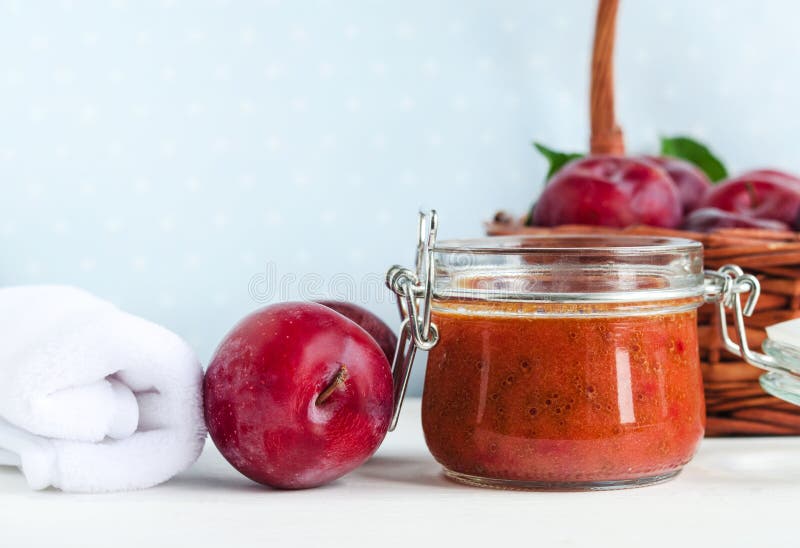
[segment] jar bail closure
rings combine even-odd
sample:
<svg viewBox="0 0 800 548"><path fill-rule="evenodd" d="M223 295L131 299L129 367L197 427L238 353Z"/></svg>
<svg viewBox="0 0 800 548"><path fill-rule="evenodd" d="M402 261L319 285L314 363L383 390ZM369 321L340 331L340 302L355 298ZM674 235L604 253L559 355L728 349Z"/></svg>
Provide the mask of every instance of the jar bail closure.
<svg viewBox="0 0 800 548"><path fill-rule="evenodd" d="M393 413L389 430L395 429L410 377L411 369L417 348L428 351L438 343L439 335L437 328L431 321L431 303L433 290L434 272L433 250L435 245L438 226L438 217L435 209L427 213L420 211L418 220L417 249L415 264L415 271L398 265L392 266L387 273L386 284L396 295L398 309L402 320L392 366L394 389L394 400Z"/></svg>

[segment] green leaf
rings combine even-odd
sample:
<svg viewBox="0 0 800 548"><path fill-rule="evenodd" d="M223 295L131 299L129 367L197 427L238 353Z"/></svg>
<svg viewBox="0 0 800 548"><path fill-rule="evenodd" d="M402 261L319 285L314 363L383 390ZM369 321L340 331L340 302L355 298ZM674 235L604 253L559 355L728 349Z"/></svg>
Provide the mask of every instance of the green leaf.
<svg viewBox="0 0 800 548"><path fill-rule="evenodd" d="M688 161L704 171L711 181L716 182L726 178L727 176L727 170L721 161L704 145L690 138L682 136L675 137L661 137L661 155L675 157Z"/></svg>
<svg viewBox="0 0 800 548"><path fill-rule="evenodd" d="M585 154L577 153L566 153L560 152L550 149L539 143L534 142L533 144L536 149L548 160L550 164L546 179L548 180L567 163L578 158L582 158Z"/></svg>

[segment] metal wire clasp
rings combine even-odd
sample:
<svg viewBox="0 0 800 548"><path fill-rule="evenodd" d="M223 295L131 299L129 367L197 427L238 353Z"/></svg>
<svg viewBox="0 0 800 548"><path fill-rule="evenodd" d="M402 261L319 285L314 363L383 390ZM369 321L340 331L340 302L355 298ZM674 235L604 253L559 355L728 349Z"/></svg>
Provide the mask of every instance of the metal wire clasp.
<svg viewBox="0 0 800 548"><path fill-rule="evenodd" d="M395 429L408 384L416 349L429 350L435 346L439 338L438 330L431 320L431 303L433 291L434 271L433 251L438 227L438 217L435 209L427 213L420 212L419 217L415 271L394 264L387 272L386 286L396 294L398 308L402 321L392 365L392 371L394 386L394 408L389 430Z"/></svg>
<svg viewBox="0 0 800 548"><path fill-rule="evenodd" d="M749 347L746 334L745 317L751 316L755 309L760 293L760 284L757 278L750 274L745 274L741 268L735 265L726 265L715 271L705 271L705 302L716 304L720 337L726 350L742 358L748 363L767 371L794 374L792 370L784 366L771 356L754 351ZM733 322L737 341L732 340L728 331L727 309L733 309ZM747 295L746 303L742 305L741 295Z"/></svg>

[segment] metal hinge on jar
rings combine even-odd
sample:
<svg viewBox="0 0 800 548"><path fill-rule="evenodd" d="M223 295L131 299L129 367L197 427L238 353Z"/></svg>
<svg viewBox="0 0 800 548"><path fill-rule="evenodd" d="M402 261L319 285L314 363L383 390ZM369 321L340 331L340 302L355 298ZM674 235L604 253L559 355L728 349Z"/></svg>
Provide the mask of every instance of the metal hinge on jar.
<svg viewBox="0 0 800 548"><path fill-rule="evenodd" d="M719 334L726 350L735 355L741 357L745 362L768 372L760 376L759 381L763 389L772 395L800 406L800 352L779 342L768 339L764 344L768 354L752 351L747 340L745 318L752 315L760 295L760 284L757 278L750 274L745 274L741 268L735 265L724 265L718 271L705 271L705 302L715 304L717 308ZM733 323L737 341L732 340L728 332L727 308L733 310ZM747 300L742 304L741 295L747 295ZM784 359L776 359L773 354L781 356Z"/></svg>
<svg viewBox="0 0 800 548"><path fill-rule="evenodd" d="M396 295L399 312L402 320L392 366L392 372L394 384L394 408L389 430L395 429L407 388L416 349L429 350L435 346L439 338L438 330L431 320L431 305L434 276L433 252L438 226L438 216L434 209L427 213L420 212L419 217L415 271L395 264L387 273L386 284Z"/></svg>

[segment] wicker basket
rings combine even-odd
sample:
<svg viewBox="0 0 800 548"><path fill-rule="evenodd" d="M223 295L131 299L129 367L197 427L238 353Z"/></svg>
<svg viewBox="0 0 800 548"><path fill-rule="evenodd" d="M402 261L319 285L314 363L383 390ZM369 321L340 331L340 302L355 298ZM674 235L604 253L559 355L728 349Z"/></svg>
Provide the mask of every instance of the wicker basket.
<svg viewBox="0 0 800 548"><path fill-rule="evenodd" d="M531 227L503 213L498 213L486 227L488 235L567 233L616 233L673 236L697 240L704 243L705 268L716 268L733 263L756 275L760 280L762 291L755 313L747 321L747 337L752 348L758 347L766 337L765 328L771 324L800 317L800 233L754 229L721 229L707 234L642 226L619 229L578 225L566 225L554 228ZM744 435L800 435L800 408L766 394L759 385L758 378L762 372L724 349L718 330L714 306L706 305L698 310L698 334L708 416L706 436ZM616 14L619 0L599 0L592 62L591 103L591 152L597 154L624 154L623 133L615 121L613 91L613 55Z"/></svg>

